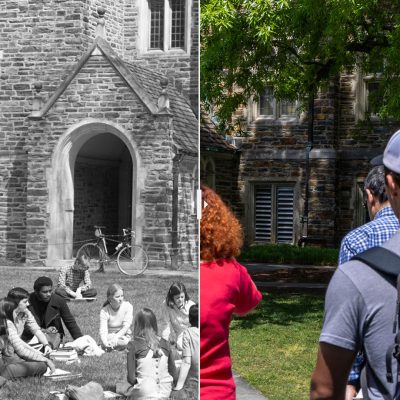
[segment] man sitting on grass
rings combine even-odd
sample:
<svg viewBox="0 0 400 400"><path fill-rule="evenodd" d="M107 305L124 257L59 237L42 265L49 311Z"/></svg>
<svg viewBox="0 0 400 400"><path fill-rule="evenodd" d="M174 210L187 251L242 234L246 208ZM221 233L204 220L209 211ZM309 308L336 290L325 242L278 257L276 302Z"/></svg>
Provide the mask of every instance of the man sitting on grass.
<svg viewBox="0 0 400 400"><path fill-rule="evenodd" d="M58 286L55 291L55 293L66 299L76 299L96 297L97 293L96 289L92 287L89 270L89 259L83 252L77 256L74 265L65 266L61 268L58 280ZM82 281L84 285L80 285Z"/></svg>
<svg viewBox="0 0 400 400"><path fill-rule="evenodd" d="M75 319L69 309L65 299L57 294L53 293L53 282L49 277L44 276L37 278L34 284L34 292L29 295L29 309L40 327L45 334L50 344L53 349L58 347L64 336L63 322L74 340L82 336L82 333ZM25 330L22 336L23 341L28 341L32 339L32 335Z"/></svg>

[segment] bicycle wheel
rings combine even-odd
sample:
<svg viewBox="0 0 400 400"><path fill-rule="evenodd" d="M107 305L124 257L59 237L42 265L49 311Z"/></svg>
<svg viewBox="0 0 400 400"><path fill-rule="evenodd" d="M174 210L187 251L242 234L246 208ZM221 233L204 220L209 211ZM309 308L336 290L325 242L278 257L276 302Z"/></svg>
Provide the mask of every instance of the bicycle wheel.
<svg viewBox="0 0 400 400"><path fill-rule="evenodd" d="M125 247L118 252L117 260L117 264L119 269L123 274L131 276L137 276L141 274L146 270L148 263L148 256L146 252L142 247L137 245Z"/></svg>
<svg viewBox="0 0 400 400"><path fill-rule="evenodd" d="M89 271L93 271L97 270L102 267L105 260L104 251L95 243L87 243L83 245L82 245L77 252L77 257L82 253L86 255L90 260L90 264Z"/></svg>

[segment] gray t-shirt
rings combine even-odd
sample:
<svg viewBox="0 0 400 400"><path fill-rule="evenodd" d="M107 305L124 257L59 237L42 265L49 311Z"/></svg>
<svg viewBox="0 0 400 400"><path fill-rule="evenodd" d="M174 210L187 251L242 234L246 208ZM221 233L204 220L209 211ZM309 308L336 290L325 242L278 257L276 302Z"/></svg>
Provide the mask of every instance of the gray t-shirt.
<svg viewBox="0 0 400 400"><path fill-rule="evenodd" d="M383 399L375 382L375 375L393 396L396 391L396 383L388 384L386 377L386 371L385 358L388 347L394 343L393 324L395 313L397 294L394 284L395 278L384 278L377 272L359 261L350 261L339 266L330 283L326 294L324 322L319 342L324 342L357 352L363 346L367 361L367 379L369 390L369 396L371 400ZM382 246L400 255L400 232L397 232L389 241L385 242ZM397 361L393 359L393 369L394 381L396 381ZM400 400L400 392L395 398ZM371 367L376 375L372 374Z"/></svg>

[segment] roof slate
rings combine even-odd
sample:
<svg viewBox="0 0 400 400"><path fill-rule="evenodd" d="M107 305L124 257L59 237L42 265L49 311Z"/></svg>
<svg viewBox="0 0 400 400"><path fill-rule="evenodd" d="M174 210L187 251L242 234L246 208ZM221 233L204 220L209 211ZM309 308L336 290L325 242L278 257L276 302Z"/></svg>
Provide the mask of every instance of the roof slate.
<svg viewBox="0 0 400 400"><path fill-rule="evenodd" d="M228 143L222 136L217 133L213 124L208 118L202 116L200 127L200 147L202 150L222 152L236 152L238 151L236 147Z"/></svg>
<svg viewBox="0 0 400 400"><path fill-rule="evenodd" d="M198 153L198 120L185 97L173 87L168 84L167 91L170 103L170 111L173 116L173 128L175 132L174 140L179 147L189 153ZM157 105L158 98L161 92L160 80L166 77L162 74L133 63L126 63L126 64L138 82L146 92L151 100Z"/></svg>

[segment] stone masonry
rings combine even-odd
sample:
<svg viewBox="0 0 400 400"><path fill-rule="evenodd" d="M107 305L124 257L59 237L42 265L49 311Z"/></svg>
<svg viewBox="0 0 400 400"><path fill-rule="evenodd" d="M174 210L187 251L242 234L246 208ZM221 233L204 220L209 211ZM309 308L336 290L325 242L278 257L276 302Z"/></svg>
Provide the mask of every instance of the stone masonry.
<svg viewBox="0 0 400 400"><path fill-rule="evenodd" d="M254 184L271 183L290 183L294 185L294 244L304 235L314 244L336 247L347 232L360 224L360 211L361 201L357 192L365 177L370 169L369 160L384 150L388 137L399 128L399 124L372 119L356 119L356 110L359 99L356 87L357 76L355 72L344 73L326 88L320 92L314 104L314 134L311 151L309 155L309 177L308 224L303 224L306 193L306 160L308 139L307 128L307 115L301 115L296 121L267 121L262 119L248 120L245 129L249 133L247 137L243 138L239 147L240 163L235 173L231 171L231 167L220 163L221 156L215 152L213 158L221 167L216 168L216 187L226 199L235 199L236 188L227 194L225 185L218 181L217 175L236 174L240 199L232 205L244 225L247 243L254 243L254 224L252 188ZM248 114L245 108L236 115L246 120Z"/></svg>
<svg viewBox="0 0 400 400"><path fill-rule="evenodd" d="M197 163L197 123L194 116L197 112L197 43L198 5L193 3L191 47L187 55L139 54L136 48L138 37L138 2L41 0L3 1L0 13L0 97L2 112L0 116L0 161L2 165L0 176L0 258L13 258L35 264L51 259L51 246L56 245L57 258L72 258L72 244L59 247L60 242L79 240L94 232L91 226L96 218L90 218L89 206L80 206L91 202L95 215L107 215L95 223L107 225L114 232L120 226L107 220L118 212L110 205L118 200L115 180L118 173L116 169L102 172L101 160L89 169L74 163L85 141L102 134L116 135L132 156L132 199L126 189L119 189L132 203L131 219L139 244L161 243L165 253L155 253L150 259L152 267L170 267L172 205L173 157L177 151L184 153L179 171L179 260L186 266L195 266L197 225L194 213L186 214L192 208L193 171ZM95 40L99 5L105 8L105 38L108 44L84 56ZM103 185L106 193L93 204L93 193L80 187L91 174L93 183L108 175L108 183ZM157 98L162 90L160 83L163 75L168 77L168 94L171 104L171 111L157 112ZM184 142L180 137L184 123L179 124L179 118L186 121L188 127ZM57 232L55 227L61 222L61 226L71 226L69 232ZM43 88L35 91L34 86L39 81ZM32 112L42 112L43 116L36 118ZM35 111L34 99L39 108Z"/></svg>

